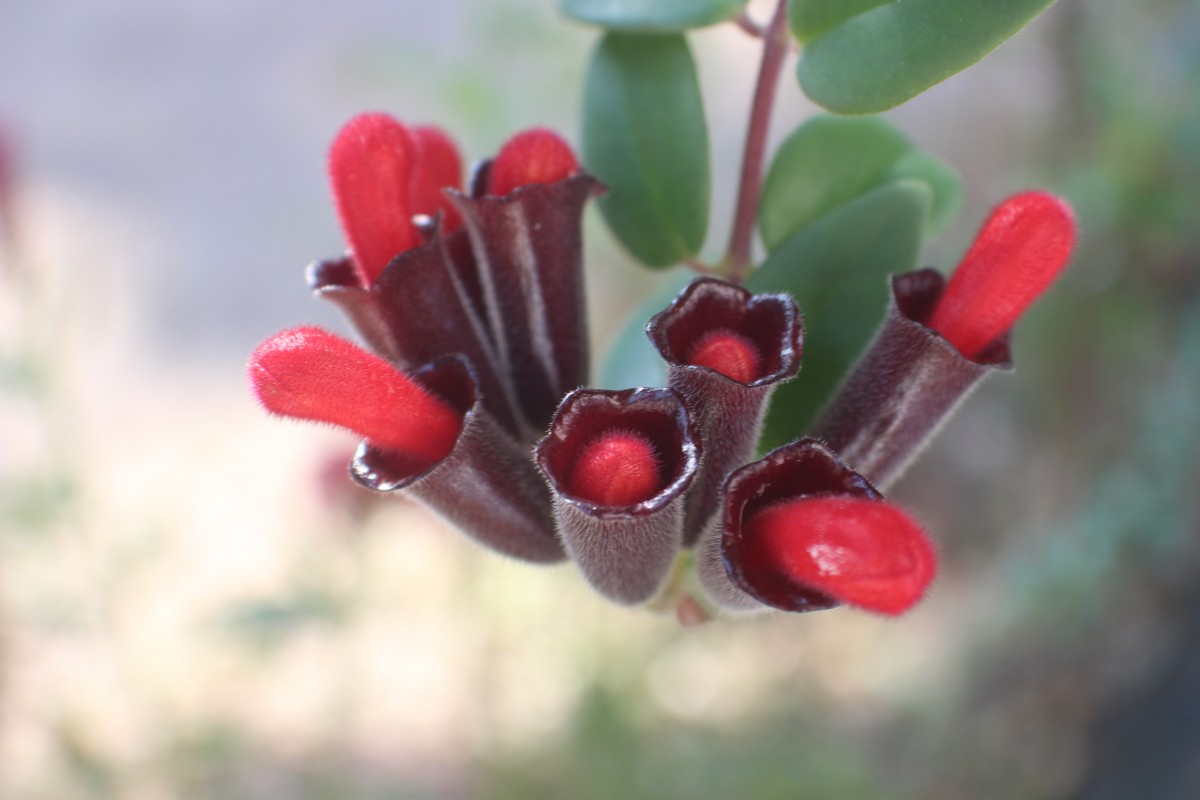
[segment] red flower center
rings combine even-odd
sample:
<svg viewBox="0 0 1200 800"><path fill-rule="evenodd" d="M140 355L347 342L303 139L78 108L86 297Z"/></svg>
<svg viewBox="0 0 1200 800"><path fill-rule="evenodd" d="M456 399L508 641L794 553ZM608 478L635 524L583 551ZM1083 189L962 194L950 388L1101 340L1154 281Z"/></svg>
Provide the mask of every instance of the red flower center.
<svg viewBox="0 0 1200 800"><path fill-rule="evenodd" d="M658 454L649 440L641 434L626 430L617 430L601 434L583 447L567 481L567 488L573 494L589 502L612 506L632 505L650 498L659 490L662 478Z"/></svg>
<svg viewBox="0 0 1200 800"><path fill-rule="evenodd" d="M707 332L696 341L688 359L688 364L710 368L733 380L743 383L749 383L761 376L763 360L762 356L755 344L747 337L727 328L722 328Z"/></svg>

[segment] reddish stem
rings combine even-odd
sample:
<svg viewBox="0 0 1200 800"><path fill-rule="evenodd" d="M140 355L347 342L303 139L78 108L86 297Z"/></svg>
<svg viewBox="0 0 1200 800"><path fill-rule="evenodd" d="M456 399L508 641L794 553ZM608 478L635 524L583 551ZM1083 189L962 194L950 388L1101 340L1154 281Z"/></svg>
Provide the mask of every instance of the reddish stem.
<svg viewBox="0 0 1200 800"><path fill-rule="evenodd" d="M748 34L756 38L761 38L764 32L764 28L753 20L748 13L744 12L732 21L742 30Z"/></svg>
<svg viewBox="0 0 1200 800"><path fill-rule="evenodd" d="M768 130L781 69L789 48L787 25L787 3L781 0L763 33L764 49L751 111L744 152L736 213L724 269L729 280L739 284L743 282L750 266L753 231L758 208Z"/></svg>

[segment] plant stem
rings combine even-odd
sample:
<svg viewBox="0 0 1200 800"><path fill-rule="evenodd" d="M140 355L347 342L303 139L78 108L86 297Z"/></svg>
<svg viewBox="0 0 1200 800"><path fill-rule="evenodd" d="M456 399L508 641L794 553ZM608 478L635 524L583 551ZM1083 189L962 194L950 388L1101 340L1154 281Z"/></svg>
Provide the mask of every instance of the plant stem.
<svg viewBox="0 0 1200 800"><path fill-rule="evenodd" d="M764 30L762 26L752 20L749 14L744 11L741 15L733 21L737 26L748 34L756 38L762 38Z"/></svg>
<svg viewBox="0 0 1200 800"><path fill-rule="evenodd" d="M784 60L789 50L787 26L787 2L780 0L763 34L764 49L750 115L743 158L736 212L728 251L724 264L725 275L731 281L739 284L744 281L750 266L754 225L757 214L767 135L779 77Z"/></svg>

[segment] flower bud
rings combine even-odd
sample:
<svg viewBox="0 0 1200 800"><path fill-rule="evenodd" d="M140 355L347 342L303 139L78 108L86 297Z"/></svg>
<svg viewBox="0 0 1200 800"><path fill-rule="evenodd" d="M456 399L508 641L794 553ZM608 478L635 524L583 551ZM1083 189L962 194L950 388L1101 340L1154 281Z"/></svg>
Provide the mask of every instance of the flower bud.
<svg viewBox="0 0 1200 800"><path fill-rule="evenodd" d="M491 164L488 178L489 194L500 196L506 195L518 188L532 184L549 184L556 183L578 173L579 164L569 145L554 131L544 128L533 128L514 135L501 149Z"/></svg>
<svg viewBox="0 0 1200 800"><path fill-rule="evenodd" d="M333 424L361 435L380 448L397 451L405 458L418 463L433 463L448 455L462 426L463 416L418 383L382 359L314 326L283 331L260 345L250 357L249 374L254 392L265 409L281 416Z"/></svg>
<svg viewBox="0 0 1200 800"><path fill-rule="evenodd" d="M1003 202L992 212L948 284L928 323L969 359L974 359L1000 336L1006 335L1018 318L1053 282L1069 262L1075 239L1075 221L1070 207L1062 200L1048 193L1033 191L1016 195Z"/></svg>
<svg viewBox="0 0 1200 800"><path fill-rule="evenodd" d="M398 121L383 113L367 113L356 116L343 126L330 149L328 169L336 208L343 231L364 286L369 286L396 255L417 245L421 240L412 223L413 211L411 193L418 155L417 148L407 128Z"/></svg>

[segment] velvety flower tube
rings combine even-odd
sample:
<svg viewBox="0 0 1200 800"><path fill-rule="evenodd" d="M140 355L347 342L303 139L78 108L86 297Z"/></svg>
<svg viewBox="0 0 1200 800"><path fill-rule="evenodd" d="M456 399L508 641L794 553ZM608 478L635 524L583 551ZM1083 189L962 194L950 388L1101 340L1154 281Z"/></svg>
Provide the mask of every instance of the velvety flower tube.
<svg viewBox="0 0 1200 800"><path fill-rule="evenodd" d="M932 268L892 277L890 298L884 323L873 341L813 427L811 435L822 440L884 490L898 478L942 424L988 373L1013 369L1006 336L1002 336L973 360L962 355L955 347L925 324L945 287L944 277Z"/></svg>
<svg viewBox="0 0 1200 800"><path fill-rule="evenodd" d="M926 269L892 278L890 303L881 328L810 432L828 443L848 463L884 490L891 485L975 386L992 371L1012 369L1007 337L1018 316L1051 284L1069 260L1074 238L1074 221L1069 208L1060 199L1038 191L1012 196L992 213L948 285L936 270Z"/></svg>
<svg viewBox="0 0 1200 800"><path fill-rule="evenodd" d="M754 455L770 395L779 384L794 377L800 368L803 345L801 314L792 296L781 294L755 295L741 287L719 280L703 277L690 283L668 307L649 321L646 332L669 367L669 384L682 398L704 445L704 456L687 502L684 543L689 547L697 541L720 504L720 488L731 471Z"/></svg>
<svg viewBox="0 0 1200 800"><path fill-rule="evenodd" d="M504 195L487 195L477 198L450 193L463 218L476 268L488 330L503 371L511 375L524 417L532 429L544 431L564 394L588 383L589 355L586 308L583 291L581 218L585 202L601 189L598 181L582 173L551 183L530 183ZM494 182L501 163L499 157L489 168Z"/></svg>
<svg viewBox="0 0 1200 800"><path fill-rule="evenodd" d="M250 359L249 372L254 391L268 411L284 416L333 424L365 437L351 465L351 474L360 484L378 491L405 490L469 536L498 552L528 561L550 563L565 556L555 533L548 492L525 449L509 436L482 407L470 365L460 357L447 357L407 373L342 339L315 328L299 328L283 332L261 344Z"/></svg>
<svg viewBox="0 0 1200 800"><path fill-rule="evenodd" d="M634 389L616 392L584 389L574 391L565 398L552 421L548 435L536 448L536 460L551 487L559 532L568 553L597 592L618 603L630 605L651 600L662 588L682 542L685 494L694 479L701 453L688 414L678 396L671 389Z"/></svg>
<svg viewBox="0 0 1200 800"><path fill-rule="evenodd" d="M921 598L936 572L936 554L920 528L900 508L886 501L865 477L851 469L819 440L803 439L779 449L733 473L725 486L722 535L705 539L700 548L697 567L701 584L716 605L729 611L746 611L770 607L793 612L821 610L845 603L882 614L901 614Z"/></svg>

